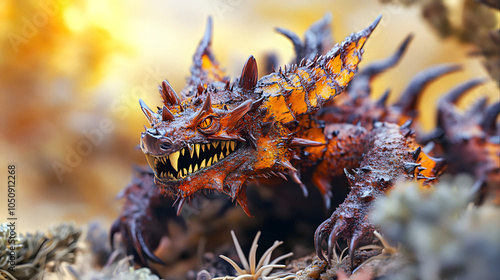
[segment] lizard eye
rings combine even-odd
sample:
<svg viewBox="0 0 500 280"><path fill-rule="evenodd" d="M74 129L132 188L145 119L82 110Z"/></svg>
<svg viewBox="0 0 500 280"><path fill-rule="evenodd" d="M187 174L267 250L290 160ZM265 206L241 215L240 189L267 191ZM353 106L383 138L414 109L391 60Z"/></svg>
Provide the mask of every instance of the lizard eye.
<svg viewBox="0 0 500 280"><path fill-rule="evenodd" d="M208 117L204 119L199 125L200 128L203 129L207 129L211 127L209 126L211 126L213 122L213 118L212 117Z"/></svg>

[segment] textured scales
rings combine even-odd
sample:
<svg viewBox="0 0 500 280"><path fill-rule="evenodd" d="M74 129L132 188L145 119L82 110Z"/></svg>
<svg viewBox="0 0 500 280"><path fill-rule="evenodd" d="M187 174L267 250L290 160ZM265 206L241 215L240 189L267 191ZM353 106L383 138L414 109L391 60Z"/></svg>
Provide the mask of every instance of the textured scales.
<svg viewBox="0 0 500 280"><path fill-rule="evenodd" d="M180 203L202 189L212 189L229 195L239 203L249 216L244 186L249 179L274 172L291 174L298 181L297 169L290 163L299 146L324 146L324 142L295 137L299 130L303 130L299 117L314 112L345 89L353 77L361 59L362 47L380 19L364 30L352 35L325 54L267 75L258 80L258 67L252 55L247 61L239 78L232 82L225 78L211 51L211 20L209 20L206 32L196 52L190 78L181 95L177 95L167 81L163 82L160 90L164 103L164 108L155 113L141 101L141 107L152 127L141 134L141 146L155 175L155 183L167 194L177 196Z"/></svg>
<svg viewBox="0 0 500 280"><path fill-rule="evenodd" d="M428 69L416 75L394 104L388 106L389 88L378 101L371 99L370 81L377 75L397 65L413 36L408 36L392 56L368 65L353 79L361 59L363 46L381 18L360 32L353 34L331 48L330 25L331 16L327 16L307 30L303 41L293 32L283 29L276 29L291 40L296 52L295 62L259 79L257 62L252 55L245 64L239 77L232 81L226 76L216 60L211 48L212 20L208 20L206 31L193 58L193 64L187 84L178 94L165 79L159 89L164 105L156 113L140 101L140 105L151 127L141 134L141 147L154 174L142 172L127 189L124 209L112 228L112 233L121 232L126 238L128 252L136 255L136 261L146 265L148 261L161 262L149 248L156 248L162 235L167 233L166 220L171 218L171 202L178 203L175 212L179 214L184 203L198 191L213 190L227 194L240 205L247 215L251 215L247 203L245 187L249 180L274 176L291 179L301 187L304 195L308 194L307 185L312 184L322 193L328 209L333 192L332 178L346 176L351 190L344 202L335 209L331 217L318 227L314 238L317 255L329 261L339 238L348 239L351 268L354 261L354 252L359 245L372 241L374 228L370 218L373 201L387 193L400 180L417 180L425 188L431 186L442 170L445 161L434 156L442 156L450 161L450 170L472 172L478 179L477 190L498 185L500 174L498 127L495 120L500 112L499 102L487 107L484 99L464 114L458 113L453 104L467 90L479 84L481 80L470 81L452 90L439 102L436 132L416 138L412 120L418 113L416 109L420 94L427 84L444 75L460 70L459 65L442 65ZM457 155L463 158L472 158L472 162L457 160ZM151 177L158 188L151 187ZM471 163L463 167L460 162ZM500 191L495 200L500 201Z"/></svg>

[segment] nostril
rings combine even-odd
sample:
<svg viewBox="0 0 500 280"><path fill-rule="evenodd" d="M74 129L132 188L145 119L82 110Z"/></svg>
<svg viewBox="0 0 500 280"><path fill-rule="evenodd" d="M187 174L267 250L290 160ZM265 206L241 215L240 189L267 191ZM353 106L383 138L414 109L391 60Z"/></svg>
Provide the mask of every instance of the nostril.
<svg viewBox="0 0 500 280"><path fill-rule="evenodd" d="M160 149L165 150L166 150L170 149L171 145L172 144L166 143L162 143L160 144L159 145Z"/></svg>

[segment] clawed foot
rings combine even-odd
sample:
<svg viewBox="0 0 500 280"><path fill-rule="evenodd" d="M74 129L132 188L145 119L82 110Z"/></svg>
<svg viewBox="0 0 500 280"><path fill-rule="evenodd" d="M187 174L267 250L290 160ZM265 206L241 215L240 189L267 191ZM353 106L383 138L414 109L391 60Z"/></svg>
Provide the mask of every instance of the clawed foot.
<svg viewBox="0 0 500 280"><path fill-rule="evenodd" d="M153 253L158 246L162 237L168 233L167 220L174 220L182 224L181 218L176 215L175 208L171 207L174 202L172 198L163 196L153 182L153 174L147 170L137 169L131 183L118 197L125 199L125 203L119 216L112 225L110 232L110 240L112 247L114 244L114 237L116 233L120 233L122 238L122 242L125 246L126 254L134 256L134 261L143 266L147 266L149 262L159 263L164 265L164 262Z"/></svg>
<svg viewBox="0 0 500 280"><path fill-rule="evenodd" d="M119 232L124 240L123 244L126 244L126 253L134 255L134 258L136 262L146 266L148 262L153 262L165 265L164 262L152 253L150 247L146 242L143 233L143 225L140 218L134 218L131 220L122 219L116 219L111 228L110 235L110 241L112 245L114 242L114 235ZM155 240L155 244L159 244L159 240Z"/></svg>
<svg viewBox="0 0 500 280"><path fill-rule="evenodd" d="M373 239L373 233L375 229L372 225L367 214L369 205L363 202L361 207L348 207L349 200L346 200L333 214L318 227L315 233L315 244L316 252L319 258L326 261L330 264L333 256L337 241L341 238L343 238L347 241L349 248L349 254L351 265L351 269L353 269L354 257L354 252L359 245L370 243ZM327 244L327 255L324 254L324 244Z"/></svg>

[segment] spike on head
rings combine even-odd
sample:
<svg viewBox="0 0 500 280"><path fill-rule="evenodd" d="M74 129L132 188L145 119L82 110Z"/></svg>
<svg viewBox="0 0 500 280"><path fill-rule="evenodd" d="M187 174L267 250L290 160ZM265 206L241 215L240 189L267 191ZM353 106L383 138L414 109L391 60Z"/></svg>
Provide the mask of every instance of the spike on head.
<svg viewBox="0 0 500 280"><path fill-rule="evenodd" d="M204 114L213 112L211 102L210 93L207 92L206 98L202 108L199 111L193 119L193 123L197 123L201 118Z"/></svg>
<svg viewBox="0 0 500 280"><path fill-rule="evenodd" d="M252 107L253 102L252 100L248 100L244 102L227 114L228 115L224 118L225 126L228 127L236 126L237 122L243 117L247 114Z"/></svg>
<svg viewBox="0 0 500 280"><path fill-rule="evenodd" d="M212 108L210 95L211 94L207 93L207 96L203 106L201 110L205 112L212 112Z"/></svg>
<svg viewBox="0 0 500 280"><path fill-rule="evenodd" d="M258 76L258 70L257 63L254 57L250 56L244 66L242 72L239 82L239 86L245 90L250 90L254 88L257 82Z"/></svg>
<svg viewBox="0 0 500 280"><path fill-rule="evenodd" d="M139 104L140 102L141 109L145 115L149 122L151 126L152 125L156 124L159 120L159 119L156 113L155 113L146 105L142 99L139 99Z"/></svg>
<svg viewBox="0 0 500 280"><path fill-rule="evenodd" d="M162 121L172 121L174 120L174 116L165 105L164 105L162 109Z"/></svg>
<svg viewBox="0 0 500 280"><path fill-rule="evenodd" d="M198 83L197 90L197 96L199 96L205 91L205 87L200 83L199 85Z"/></svg>
<svg viewBox="0 0 500 280"><path fill-rule="evenodd" d="M193 58L190 77L185 88L178 96L166 80L161 84L160 92L165 103L157 115L141 103L144 112L154 127L141 134L141 147L155 176L155 184L166 194L178 197L179 207L195 193L204 190L213 190L231 196L250 216L244 190L245 184L249 179L287 172L300 184L306 195L308 191L299 180L296 168L289 162L295 153L292 146L317 146L325 144L310 139L293 137L292 126L299 122L294 116L312 113L345 89L357 70L357 66L361 59L363 45L379 21L380 17L367 28L350 36L342 43L335 46L324 56L316 56L301 67L293 65L278 73L272 73L264 77L258 82L258 67L254 57L250 55L237 82L228 82L213 55L211 47L212 21L208 20L207 29ZM290 88L273 91L272 85L285 80ZM323 195L330 199L331 193L328 187ZM297 99L303 106L295 107Z"/></svg>
<svg viewBox="0 0 500 280"><path fill-rule="evenodd" d="M162 81L161 91L160 91L163 101L165 105L171 104L169 105L178 105L180 102L180 100L176 93L167 80Z"/></svg>

